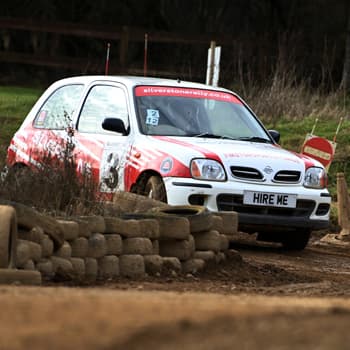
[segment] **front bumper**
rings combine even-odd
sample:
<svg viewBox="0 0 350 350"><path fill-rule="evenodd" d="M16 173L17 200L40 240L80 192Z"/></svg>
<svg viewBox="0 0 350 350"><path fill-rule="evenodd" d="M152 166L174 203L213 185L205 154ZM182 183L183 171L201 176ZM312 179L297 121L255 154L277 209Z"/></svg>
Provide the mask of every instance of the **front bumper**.
<svg viewBox="0 0 350 350"><path fill-rule="evenodd" d="M186 178L164 178L167 193L168 203L172 205L179 205L198 204L206 206L211 211L236 211L239 216L239 226L242 230L246 228L257 229L264 227L264 229L273 228L307 228L313 230L323 229L328 227L329 223L329 213L331 198L327 190L308 189L298 185L283 185L281 184L271 185L259 183L250 183L234 181L226 182L216 182L202 181ZM297 203L296 208L286 208L263 206L247 205L243 204L243 190L279 193L284 194L297 194ZM194 203L194 198L198 201Z"/></svg>
<svg viewBox="0 0 350 350"><path fill-rule="evenodd" d="M305 217L276 216L270 215L259 215L247 214L239 213L239 226L241 230L249 232L257 230L262 227L266 230L270 230L295 228L299 228L315 230L327 229L329 226L329 220L311 220Z"/></svg>

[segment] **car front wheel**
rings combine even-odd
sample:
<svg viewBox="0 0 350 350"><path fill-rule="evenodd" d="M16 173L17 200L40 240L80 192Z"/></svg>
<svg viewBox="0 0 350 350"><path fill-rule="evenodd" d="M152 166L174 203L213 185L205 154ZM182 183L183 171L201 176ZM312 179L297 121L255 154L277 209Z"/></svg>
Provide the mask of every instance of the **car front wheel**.
<svg viewBox="0 0 350 350"><path fill-rule="evenodd" d="M281 238L281 242L284 248L288 250L303 250L307 245L309 241L311 234L311 230L307 229L296 229L296 230L284 233Z"/></svg>
<svg viewBox="0 0 350 350"><path fill-rule="evenodd" d="M158 176L151 176L147 181L143 193L146 196L152 199L164 202L166 203L167 201L166 190L162 179Z"/></svg>
<svg viewBox="0 0 350 350"><path fill-rule="evenodd" d="M309 241L311 234L311 229L295 229L288 231L278 231L268 232L264 231L259 233L257 237L257 241L263 241L270 242L281 243L284 249L288 250L292 250L299 251L304 249L307 245Z"/></svg>

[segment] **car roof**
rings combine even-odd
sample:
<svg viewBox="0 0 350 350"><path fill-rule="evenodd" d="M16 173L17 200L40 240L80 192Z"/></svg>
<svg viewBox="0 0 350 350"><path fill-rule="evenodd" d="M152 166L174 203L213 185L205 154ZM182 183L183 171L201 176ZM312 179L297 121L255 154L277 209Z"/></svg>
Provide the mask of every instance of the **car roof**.
<svg viewBox="0 0 350 350"><path fill-rule="evenodd" d="M229 92L233 92L226 89L212 86L196 82L191 82L178 79L177 80L173 79L162 78L152 77L134 76L110 75L88 75L84 76L78 76L66 78L60 80L56 82L60 84L67 83L79 83L90 84L96 81L114 82L118 82L123 84L130 88L140 85L172 86L192 88L212 90L217 90Z"/></svg>

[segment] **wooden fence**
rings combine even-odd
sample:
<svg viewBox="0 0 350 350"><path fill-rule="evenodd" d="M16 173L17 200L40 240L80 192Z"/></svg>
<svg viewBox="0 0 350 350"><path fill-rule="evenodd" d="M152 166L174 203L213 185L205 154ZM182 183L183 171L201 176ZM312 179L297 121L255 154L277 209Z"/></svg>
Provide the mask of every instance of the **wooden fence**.
<svg viewBox="0 0 350 350"><path fill-rule="evenodd" d="M110 74L144 74L144 52L143 48L146 33L150 45L173 45L177 47L195 47L197 55L201 53L201 61L204 67L198 67L197 61L199 56L193 58L193 69L190 75L197 78L205 79L207 49L213 40L219 45L232 46L234 41L233 36L223 35L210 35L156 31L150 31L141 28L129 27L92 26L73 23L54 23L39 21L33 19L5 18L0 18L0 31L1 35L0 50L0 61L45 67L63 68L81 73L104 73L106 43L110 42L114 61L111 61ZM147 71L147 75L174 77L178 77L179 71L175 72L171 64L152 62L151 69ZM83 41L85 50L94 42L95 48L95 54L91 56L83 50L79 53L64 55L61 47L68 41L72 46L72 42L79 46ZM130 50L131 44L139 53L138 58L131 57ZM189 77L189 73L184 70L180 73L183 78ZM46 47L43 47L42 42L46 42Z"/></svg>

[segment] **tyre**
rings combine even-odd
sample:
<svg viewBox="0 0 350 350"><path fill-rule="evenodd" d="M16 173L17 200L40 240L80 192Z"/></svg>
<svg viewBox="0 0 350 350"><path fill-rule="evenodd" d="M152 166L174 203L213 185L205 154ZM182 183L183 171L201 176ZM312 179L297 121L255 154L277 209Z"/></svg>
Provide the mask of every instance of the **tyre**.
<svg viewBox="0 0 350 350"><path fill-rule="evenodd" d="M136 278L140 277L144 277L145 273L145 264L143 256L136 254L132 255L123 255L119 257L119 263L120 275L123 277Z"/></svg>
<svg viewBox="0 0 350 350"><path fill-rule="evenodd" d="M217 231L213 230L209 230L207 231L200 232L196 233L193 233L193 235L195 243L196 250L201 251L213 251L217 253L221 250L221 240L220 233Z"/></svg>
<svg viewBox="0 0 350 350"><path fill-rule="evenodd" d="M98 262L98 274L97 278L101 280L106 280L114 278L118 276L119 276L120 272L119 265L119 259L117 256L113 255L107 255L97 260L99 261Z"/></svg>
<svg viewBox="0 0 350 350"><path fill-rule="evenodd" d="M99 233L95 233L89 238L88 243L88 257L99 259L97 258L101 258L106 255L107 251L107 246L106 239L104 235Z"/></svg>
<svg viewBox="0 0 350 350"><path fill-rule="evenodd" d="M190 223L190 229L191 233L199 232L204 231L210 230L213 224L213 217L210 211L202 206L188 205L180 206L161 207L155 208L150 211L151 213L155 214L159 213L165 215L175 215L184 217L188 219Z"/></svg>
<svg viewBox="0 0 350 350"><path fill-rule="evenodd" d="M133 238L127 238L123 240L122 245L122 253L128 255L132 254L147 255L151 255L153 252L153 248L151 240L147 238L135 237Z"/></svg>
<svg viewBox="0 0 350 350"><path fill-rule="evenodd" d="M113 214L110 216L118 216L125 213L142 213L156 207L165 207L168 205L164 202L145 197L144 195L145 181L140 181L144 184L142 186L141 183L137 189L138 193L122 192L117 192L114 196L114 201L113 205L119 208L117 214Z"/></svg>
<svg viewBox="0 0 350 350"><path fill-rule="evenodd" d="M39 271L21 270L11 269L4 269L0 268L0 284L10 284L33 285L41 285L42 281L41 274Z"/></svg>
<svg viewBox="0 0 350 350"><path fill-rule="evenodd" d="M143 193L146 197L163 202L167 202L166 190L164 184L162 180L159 176L151 176L146 182Z"/></svg>
<svg viewBox="0 0 350 350"><path fill-rule="evenodd" d="M0 206L0 262L0 268L14 268L16 265L16 253L17 231L17 221L16 212L14 208L10 206Z"/></svg>
<svg viewBox="0 0 350 350"><path fill-rule="evenodd" d="M303 250L307 245L311 234L311 230L307 229L296 229L277 233L276 231L270 232L259 232L257 240L262 241L268 242L281 243L284 249L289 250Z"/></svg>
<svg viewBox="0 0 350 350"><path fill-rule="evenodd" d="M192 236L187 240L164 240L159 242L159 255L163 257L175 257L179 259L180 261L184 261L189 259L193 256L195 249L195 244Z"/></svg>
<svg viewBox="0 0 350 350"><path fill-rule="evenodd" d="M122 215L121 219L130 220L132 219L141 221L145 219L154 219L158 221L159 227L159 239L188 239L190 232L190 225L189 221L186 217L178 215L169 215L162 213L149 211L145 213L126 214Z"/></svg>
<svg viewBox="0 0 350 350"><path fill-rule="evenodd" d="M73 257L68 260L72 263L74 273L77 280L82 282L85 276L85 262L83 258L73 258Z"/></svg>
<svg viewBox="0 0 350 350"><path fill-rule="evenodd" d="M282 237L280 236L287 234L287 232L278 232L274 231L270 232L264 231L262 231L258 233L257 240L260 241L276 243L281 243L282 241Z"/></svg>
<svg viewBox="0 0 350 350"><path fill-rule="evenodd" d="M299 251L304 249L307 245L309 241L311 234L311 230L307 229L302 229L298 230L292 231L282 234L281 241L282 244L284 249L290 250L294 250Z"/></svg>
<svg viewBox="0 0 350 350"><path fill-rule="evenodd" d="M72 257L77 258L83 258L87 257L88 253L89 245L88 239L84 237L80 237L71 242L71 247L72 251L71 253Z"/></svg>

